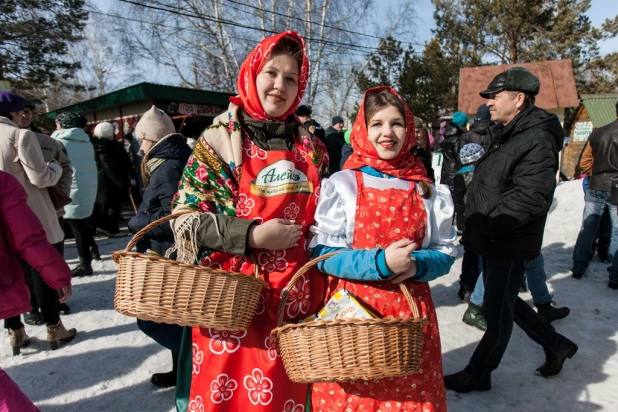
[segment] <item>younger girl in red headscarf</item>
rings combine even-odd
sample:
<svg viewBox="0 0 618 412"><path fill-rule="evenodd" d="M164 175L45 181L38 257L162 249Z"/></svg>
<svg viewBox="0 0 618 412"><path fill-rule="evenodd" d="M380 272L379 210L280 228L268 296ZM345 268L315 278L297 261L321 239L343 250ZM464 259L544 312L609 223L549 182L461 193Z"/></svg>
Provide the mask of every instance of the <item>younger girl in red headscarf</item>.
<svg viewBox="0 0 618 412"><path fill-rule="evenodd" d="M428 281L448 273L456 255L455 241L456 232L452 225L454 206L447 186L431 185L421 161L409 153L415 142L414 115L391 87L378 87L367 91L352 130L351 143L354 152L347 160L342 170L323 182L312 232L314 236L310 244L314 257L336 251L342 252L317 265L321 271L330 275L326 300L342 288L357 296L367 308L381 317L411 317L411 310L398 284L404 281L414 298L423 318L429 321L424 338L422 373L390 379L314 384L312 390L312 407L314 411L332 412L353 410L374 411L446 411L439 330Z"/></svg>
<svg viewBox="0 0 618 412"><path fill-rule="evenodd" d="M174 212L195 211L176 219L173 224L178 246L178 260L253 275L255 261L258 265L260 278L267 282L254 318L247 331L231 331L201 328L186 328L180 355L177 395L178 411L295 411L304 409L309 386L290 382L286 374L275 341L270 338L270 331L276 327L281 292L296 271L311 258L307 248L308 231L313 222L321 178L328 165L324 145L307 134L293 113L301 100L307 85L309 70L303 39L293 31L264 39L247 57L241 68L237 84L239 96L230 100L240 108L228 113L229 117L222 122L217 118L215 124L201 136L184 170L178 192L173 201ZM295 322L317 312L323 297L325 279L318 275L312 277L308 274L297 283L285 308L286 321Z"/></svg>

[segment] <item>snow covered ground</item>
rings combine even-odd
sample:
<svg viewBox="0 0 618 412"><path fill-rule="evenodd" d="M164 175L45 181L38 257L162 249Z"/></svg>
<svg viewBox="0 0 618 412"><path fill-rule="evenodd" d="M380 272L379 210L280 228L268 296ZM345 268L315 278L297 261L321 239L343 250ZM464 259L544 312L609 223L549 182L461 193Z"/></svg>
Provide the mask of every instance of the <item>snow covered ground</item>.
<svg viewBox="0 0 618 412"><path fill-rule="evenodd" d="M567 361L561 374L551 379L536 376L533 371L544 362L543 351L516 327L501 366L493 375L492 391L462 395L447 391L449 411L618 411L618 291L608 289L606 267L595 258L587 275L579 281L570 277L572 249L579 229L583 207L583 194L580 180L559 185L547 224L543 249L549 286L559 306L569 306L572 312L568 318L553 323L557 330L577 343L580 349L575 357ZM104 260L94 264L96 276L74 280L74 295L69 302L74 313L62 318L66 326L78 328L76 340L55 351L48 350L43 326L26 328L33 342L19 357L12 357L7 335L3 333L0 343L0 364L42 411L154 411L174 411L174 391L157 389L149 383L150 374L170 370L171 355L138 330L134 319L117 314L113 309L114 286L116 265L110 259L111 253L124 247L129 238L98 240ZM461 319L466 307L456 296L461 262L459 258L449 274L431 284L438 312L442 342L445 373L453 373L464 367L482 335L480 331L464 324ZM72 266L76 263L76 249L70 241L65 254ZM523 294L525 298L531 303L530 294Z"/></svg>

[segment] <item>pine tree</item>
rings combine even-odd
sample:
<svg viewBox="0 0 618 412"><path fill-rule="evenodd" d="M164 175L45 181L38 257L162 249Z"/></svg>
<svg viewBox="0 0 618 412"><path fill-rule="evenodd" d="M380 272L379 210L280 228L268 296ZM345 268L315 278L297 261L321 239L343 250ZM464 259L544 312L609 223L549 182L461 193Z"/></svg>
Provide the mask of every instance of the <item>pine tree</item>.
<svg viewBox="0 0 618 412"><path fill-rule="evenodd" d="M72 77L72 71L79 67L79 63L71 63L66 59L69 44L81 39L81 34L89 14L84 10L85 0L16 0L2 3L0 18L0 80L9 80L16 88L23 90L38 85L54 83Z"/></svg>

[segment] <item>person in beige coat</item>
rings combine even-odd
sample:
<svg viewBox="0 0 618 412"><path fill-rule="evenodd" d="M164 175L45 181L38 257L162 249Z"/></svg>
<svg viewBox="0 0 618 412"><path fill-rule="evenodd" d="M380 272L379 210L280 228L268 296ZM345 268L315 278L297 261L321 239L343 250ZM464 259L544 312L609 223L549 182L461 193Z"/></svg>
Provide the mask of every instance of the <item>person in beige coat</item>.
<svg viewBox="0 0 618 412"><path fill-rule="evenodd" d="M44 160L42 150L36 135L28 130L20 129L12 119L21 115L25 108L25 99L19 95L6 91L0 91L0 169L14 176L24 188L28 196L27 203L41 222L45 231L48 242L57 248L64 238L64 234L58 222L56 211L48 192L47 188L56 185L62 176L63 171L61 165L55 160L48 162ZM55 335L67 337L76 333L74 329L66 331L59 316L59 304L57 292L45 284L41 279L40 284L33 282L33 288L40 304L42 320L47 323L48 330L53 329ZM33 273L39 273L32 269Z"/></svg>
<svg viewBox="0 0 618 412"><path fill-rule="evenodd" d="M14 112L10 113L13 118L12 121L21 129L31 130L36 136L41 148L45 162L50 162L54 159L62 168L62 174L60 179L55 186L58 189L67 196L70 196L71 187L73 178L73 171L71 166L71 162L60 143L51 137L40 132L31 126L35 105L24 98L25 102L25 109L20 112ZM35 288L36 283L40 287L45 287L41 284L42 279L38 273L34 274L35 271L26 270L26 273L31 294L31 302L32 310L24 315L24 323L31 325L37 325L41 323L40 304L38 300ZM64 222L62 218L65 213L64 206L56 207L56 212L60 227L64 229ZM70 314L70 307L65 303L60 303L59 307L61 314ZM59 242L53 246L64 256L64 241ZM97 246L93 246L91 250L96 259L100 260L100 257Z"/></svg>

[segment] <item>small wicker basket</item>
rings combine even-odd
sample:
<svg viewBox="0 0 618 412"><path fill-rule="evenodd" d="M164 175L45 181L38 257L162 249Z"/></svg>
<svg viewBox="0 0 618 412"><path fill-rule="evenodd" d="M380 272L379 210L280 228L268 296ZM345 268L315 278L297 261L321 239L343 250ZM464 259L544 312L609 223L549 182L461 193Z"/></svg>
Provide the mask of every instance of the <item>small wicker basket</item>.
<svg viewBox="0 0 618 412"><path fill-rule="evenodd" d="M153 256L130 251L143 236L153 228L182 214L170 215L153 222L137 233L129 243L124 251L116 252L111 257L119 265L117 277L114 303L116 311L125 315L155 322L235 331L246 330L253 319L261 292L266 283L260 279L257 265L255 265L255 277L244 274L231 272L174 261L161 256Z"/></svg>
<svg viewBox="0 0 618 412"><path fill-rule="evenodd" d="M401 288L412 310L413 318L365 319L356 319L325 321L315 321L303 324L290 324L283 326L284 307L290 291L298 279L317 263L337 253L332 253L310 261L296 273L282 293L282 298L278 314L278 327L272 331L271 336L278 341L279 349L288 377L294 382L303 383L326 382L339 382L359 379L364 380L402 376L421 372L423 337L423 328L428 322L420 318L418 309L408 289L402 283Z"/></svg>

